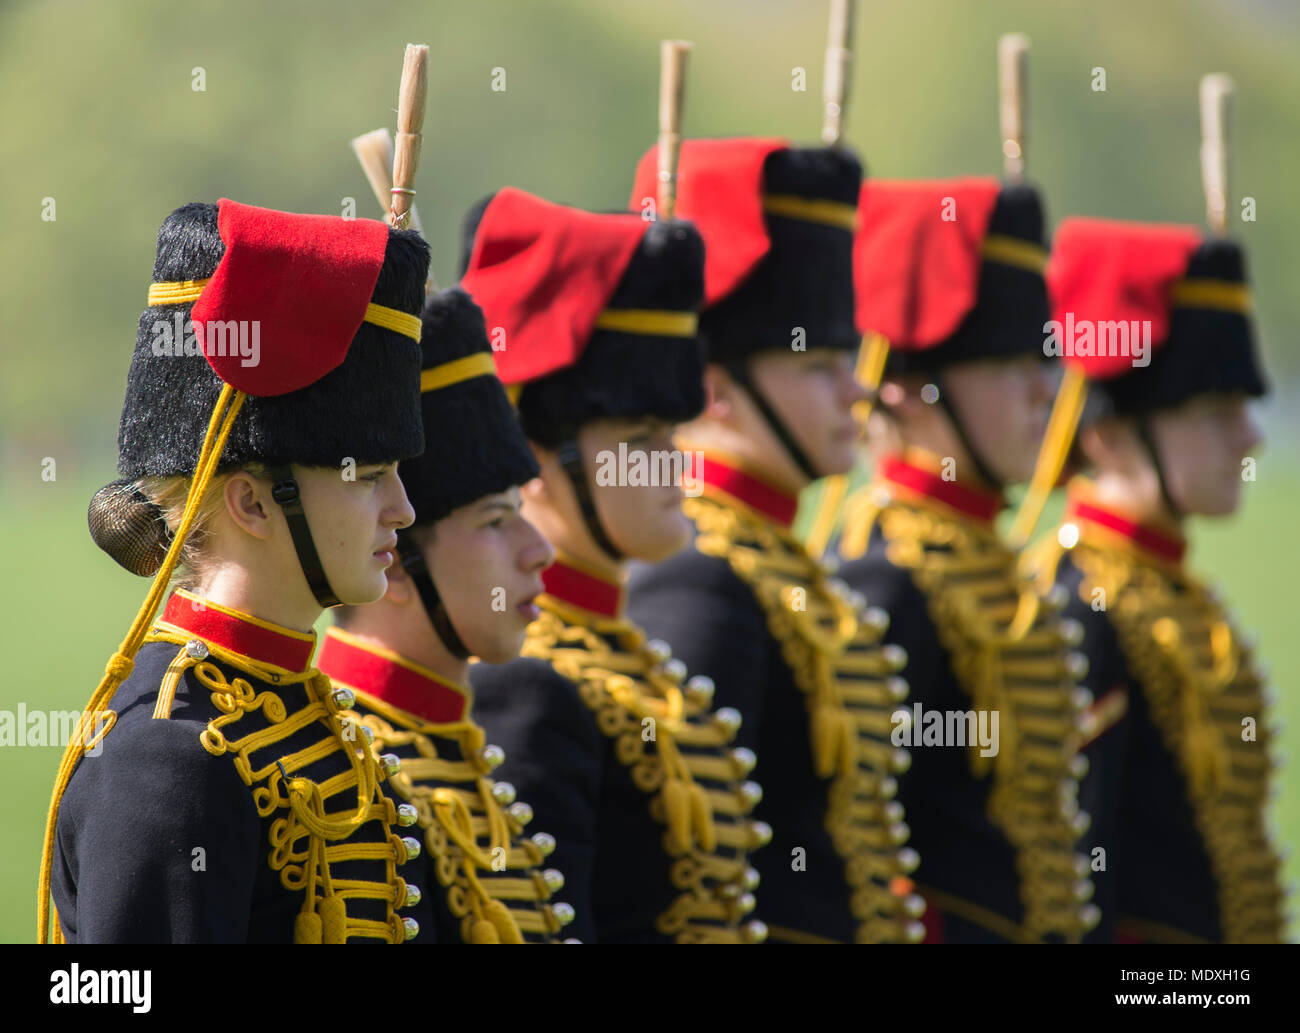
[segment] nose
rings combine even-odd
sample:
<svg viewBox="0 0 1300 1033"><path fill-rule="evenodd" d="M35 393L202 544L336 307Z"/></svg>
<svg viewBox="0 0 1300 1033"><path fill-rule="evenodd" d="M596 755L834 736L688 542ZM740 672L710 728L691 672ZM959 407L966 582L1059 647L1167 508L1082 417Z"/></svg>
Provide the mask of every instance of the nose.
<svg viewBox="0 0 1300 1033"><path fill-rule="evenodd" d="M1264 442L1264 433L1249 406L1243 403L1238 416L1237 424L1241 455L1245 455L1257 449Z"/></svg>
<svg viewBox="0 0 1300 1033"><path fill-rule="evenodd" d="M394 469L390 480L393 486L391 495L385 508L385 523L397 529L403 529L413 525L415 518L415 512L409 500L403 483Z"/></svg>
<svg viewBox="0 0 1300 1033"><path fill-rule="evenodd" d="M1031 374L1033 392L1036 401L1041 402L1050 401L1054 399L1062 369L1047 361L1034 360L1034 368Z"/></svg>
<svg viewBox="0 0 1300 1033"><path fill-rule="evenodd" d="M858 379L851 358L841 365L838 385L841 404L849 408L868 398L869 394L865 387Z"/></svg>
<svg viewBox="0 0 1300 1033"><path fill-rule="evenodd" d="M552 564L555 558L556 552L554 547L530 521L521 518L524 528L525 541L519 553L521 568L528 572L539 572Z"/></svg>

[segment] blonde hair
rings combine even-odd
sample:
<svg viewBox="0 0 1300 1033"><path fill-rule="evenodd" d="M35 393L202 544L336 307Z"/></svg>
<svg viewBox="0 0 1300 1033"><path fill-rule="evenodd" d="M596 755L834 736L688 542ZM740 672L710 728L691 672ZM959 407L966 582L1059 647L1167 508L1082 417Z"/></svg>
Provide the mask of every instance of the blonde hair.
<svg viewBox="0 0 1300 1033"><path fill-rule="evenodd" d="M208 485L181 553L181 557L171 580L172 586L190 589L195 588L203 575L208 557L207 542L213 533L220 515L225 509L224 495L226 487L233 476L242 472L257 477L267 477L267 470L259 463L248 463L237 469L214 475ZM137 483L137 487L160 510L169 530L174 534L184 512L192 481L189 476L143 477Z"/></svg>

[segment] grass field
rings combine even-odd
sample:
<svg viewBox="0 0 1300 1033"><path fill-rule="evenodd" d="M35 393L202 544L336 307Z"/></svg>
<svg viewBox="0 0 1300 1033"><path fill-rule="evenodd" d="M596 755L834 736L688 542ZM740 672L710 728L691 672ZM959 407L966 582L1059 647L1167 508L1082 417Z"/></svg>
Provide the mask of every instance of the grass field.
<svg viewBox="0 0 1300 1033"><path fill-rule="evenodd" d="M30 710L79 709L89 697L107 659L125 631L146 589L145 582L129 577L96 549L85 530L84 511L93 486L56 480L21 498L7 497L0 511L0 581L6 587L0 613L7 671L0 683L0 710L15 712L21 702ZM1277 716L1287 723L1280 746L1292 756L1281 772L1272 814L1279 842L1287 845L1300 840L1300 775L1295 759L1300 723L1300 697L1291 691L1290 676L1300 665L1300 638L1295 632L1296 552L1293 543L1294 515L1300 511L1300 472L1264 458L1244 514L1233 524L1199 527L1192 560L1199 569L1211 571L1237 605L1240 624L1258 633L1261 652L1278 674L1273 681L1280 697ZM61 750L52 746L0 747L0 824L5 840L0 853L0 942L28 942L34 938L35 890L45 813ZM1300 874L1300 865L1294 857L1287 862L1290 879Z"/></svg>

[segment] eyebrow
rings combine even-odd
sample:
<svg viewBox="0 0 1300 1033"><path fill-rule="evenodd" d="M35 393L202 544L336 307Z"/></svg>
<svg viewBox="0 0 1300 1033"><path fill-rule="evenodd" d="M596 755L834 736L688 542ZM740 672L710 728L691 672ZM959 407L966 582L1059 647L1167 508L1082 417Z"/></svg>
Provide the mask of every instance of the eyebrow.
<svg viewBox="0 0 1300 1033"><path fill-rule="evenodd" d="M512 514L517 512L517 508L512 502L505 500L499 499L486 502L480 504L478 511L479 515L485 515L497 510L502 510Z"/></svg>

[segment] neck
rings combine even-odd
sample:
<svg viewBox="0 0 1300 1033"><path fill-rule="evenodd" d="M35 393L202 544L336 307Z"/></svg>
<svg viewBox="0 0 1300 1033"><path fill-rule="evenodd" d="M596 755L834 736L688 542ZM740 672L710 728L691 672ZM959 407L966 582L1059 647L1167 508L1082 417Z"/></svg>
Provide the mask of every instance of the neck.
<svg viewBox="0 0 1300 1033"><path fill-rule="evenodd" d="M605 580L621 584L627 564L610 556L595 543L579 515L568 521L546 503L526 498L521 507L523 517L534 525L554 547L559 555L570 558Z"/></svg>
<svg viewBox="0 0 1300 1033"><path fill-rule="evenodd" d="M811 483L802 473L792 459L776 460L772 454L772 448L785 451L764 423L761 435L711 419L701 418L682 426L677 436L678 447L683 450L696 450L733 458L749 472L760 477L770 485L790 495L797 495Z"/></svg>
<svg viewBox="0 0 1300 1033"><path fill-rule="evenodd" d="M226 562L207 574L193 590L194 594L218 604L293 630L310 632L323 611L308 589L300 574L301 586L287 593L281 580L252 575L251 568Z"/></svg>
<svg viewBox="0 0 1300 1033"><path fill-rule="evenodd" d="M468 681L469 662L453 655L440 640L417 598L402 606L385 600L352 610L353 618L346 629L349 633L371 645L381 647L428 668L439 676L457 684L464 684Z"/></svg>
<svg viewBox="0 0 1300 1033"><path fill-rule="evenodd" d="M1183 520L1172 514L1164 503L1153 473L1150 477L1132 477L1118 471L1109 470L1094 473L1090 478L1090 495L1098 504L1126 511L1135 518L1147 523L1161 523L1182 528Z"/></svg>

